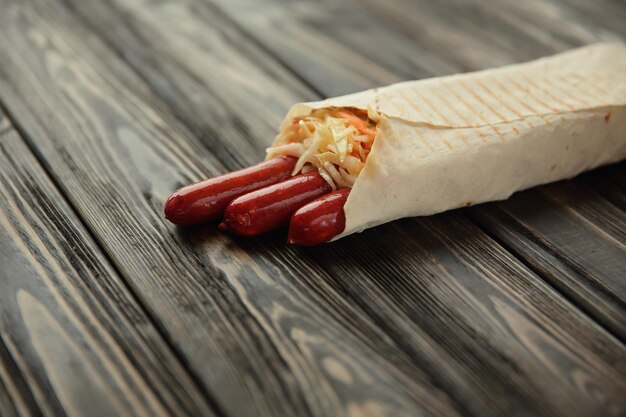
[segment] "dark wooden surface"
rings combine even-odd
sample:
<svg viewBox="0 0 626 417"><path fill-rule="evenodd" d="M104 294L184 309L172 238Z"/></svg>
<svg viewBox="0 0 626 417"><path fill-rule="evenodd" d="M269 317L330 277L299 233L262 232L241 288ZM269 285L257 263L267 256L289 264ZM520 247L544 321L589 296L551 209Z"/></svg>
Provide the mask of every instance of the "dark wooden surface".
<svg viewBox="0 0 626 417"><path fill-rule="evenodd" d="M183 184L259 161L290 104L395 82L518 62L599 40L626 39L626 4L613 0L517 1L325 0L0 0L0 325L0 416L24 415L393 416L626 416L626 166L622 163L555 184L518 193L509 200L425 218L403 219L327 245L308 249L284 246L284 231L249 240L220 235L212 224L181 231L161 219L162 204L172 190Z"/></svg>

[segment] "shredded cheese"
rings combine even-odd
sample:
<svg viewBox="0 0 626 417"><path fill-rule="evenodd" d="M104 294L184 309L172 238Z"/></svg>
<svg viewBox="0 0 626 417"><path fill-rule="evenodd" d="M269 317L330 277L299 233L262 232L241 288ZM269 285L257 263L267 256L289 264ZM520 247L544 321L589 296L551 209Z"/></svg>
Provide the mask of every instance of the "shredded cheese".
<svg viewBox="0 0 626 417"><path fill-rule="evenodd" d="M292 175L309 172L316 168L320 174L334 189L342 187L352 187L363 167L366 159L372 147L376 134L376 113L355 109L340 109L333 108L315 110L308 116L296 119L285 129L281 132L274 145L266 150L269 157L287 155L299 157Z"/></svg>

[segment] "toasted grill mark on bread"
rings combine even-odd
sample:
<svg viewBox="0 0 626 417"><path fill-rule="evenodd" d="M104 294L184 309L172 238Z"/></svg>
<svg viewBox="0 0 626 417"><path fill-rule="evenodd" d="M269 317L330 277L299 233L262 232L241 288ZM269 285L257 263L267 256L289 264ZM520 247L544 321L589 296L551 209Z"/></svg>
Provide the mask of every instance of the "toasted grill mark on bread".
<svg viewBox="0 0 626 417"><path fill-rule="evenodd" d="M536 88L537 90L542 92L556 102L560 104L569 110L573 111L576 109L575 108L557 97L551 93L549 89L545 89L540 86L534 81L527 76L526 75L522 75L522 79L523 78L530 84ZM558 110L554 110L555 112Z"/></svg>
<svg viewBox="0 0 626 417"><path fill-rule="evenodd" d="M446 86L451 93L458 100L470 111L475 112L475 109L472 108L462 96L458 94L453 88ZM466 125L470 126L471 122L465 118L464 118L462 114L455 109L457 113L462 119ZM501 141L505 141L501 133L493 126L491 126L495 133L500 137ZM479 128L477 132L482 141L485 142L485 139ZM467 141L463 135L462 139L467 143ZM483 117L483 123L487 123L486 122Z"/></svg>
<svg viewBox="0 0 626 417"><path fill-rule="evenodd" d="M442 114L434 103L416 90L411 90L415 95L429 106L432 110L434 114L440 116L449 126L453 126L452 122L443 114ZM413 103L406 94L399 90L396 92L414 109L420 114L420 108ZM464 143L468 143L467 139L463 132L457 132L460 136ZM428 139L423 139L429 149L434 152L433 148L432 148L428 142ZM446 143L450 149L449 143Z"/></svg>
<svg viewBox="0 0 626 417"><path fill-rule="evenodd" d="M532 94L530 89L525 87L521 85L514 79L510 76L506 76L506 79L526 94L531 98L537 102L549 111L553 113L558 113L558 110L554 108L548 104L544 101ZM558 114L560 121L563 121L564 119L563 115Z"/></svg>
<svg viewBox="0 0 626 417"><path fill-rule="evenodd" d="M541 115L539 111L533 108L527 103L523 100L518 97L514 94L503 84L494 77L493 82L502 89L505 93L511 97L515 97L517 102L523 107L527 109L531 114L536 115L548 125L552 125L550 121L542 115ZM524 118L524 120L531 128L535 127L534 124L530 122L529 118ZM518 117L522 117L521 113Z"/></svg>
<svg viewBox="0 0 626 417"><path fill-rule="evenodd" d="M590 99L594 102L598 101L598 96L597 92L595 93L582 89L581 86L588 86L590 85L583 82L572 83L571 78L567 78L562 75L558 75L556 78L563 84L567 87L575 88L581 93L586 95ZM587 103L590 108L594 106L591 104Z"/></svg>
<svg viewBox="0 0 626 417"><path fill-rule="evenodd" d="M471 95L475 97L477 101L478 101L486 108L497 116L500 120L501 121L505 121L508 119L496 109L492 107L478 94L471 88L466 84L461 84ZM479 81L477 80L471 80L474 81L479 85L481 85Z"/></svg>
<svg viewBox="0 0 626 417"><path fill-rule="evenodd" d="M506 96L502 99L501 99L486 85L478 79L475 79L476 83L484 90L490 95L498 102L508 109L512 114L518 118L519 118L523 117L508 104ZM503 120L507 120L504 117Z"/></svg>
<svg viewBox="0 0 626 417"><path fill-rule="evenodd" d="M459 85L463 87L467 91L485 108L497 116L502 121L507 120L504 116L495 109L488 105L479 95L474 92L472 88L465 84L459 82ZM493 127L492 128L496 130L502 142L506 141L504 137ZM519 133L517 129L513 128L516 133ZM481 138L482 140L482 135Z"/></svg>
<svg viewBox="0 0 626 417"><path fill-rule="evenodd" d="M602 95L605 96L610 96L612 95L603 88L594 83L592 79L590 79L590 76L584 77L581 75L575 73L571 73L569 77L579 80L579 82L596 90Z"/></svg>
<svg viewBox="0 0 626 417"><path fill-rule="evenodd" d="M568 97L571 100L575 103L579 103L588 108L592 108L594 106L586 100L580 97L580 95L576 96L575 96L564 88L563 86L559 86L559 85L555 83L551 83L550 86L555 88L556 91L564 96ZM567 84L568 88L573 86L571 84Z"/></svg>

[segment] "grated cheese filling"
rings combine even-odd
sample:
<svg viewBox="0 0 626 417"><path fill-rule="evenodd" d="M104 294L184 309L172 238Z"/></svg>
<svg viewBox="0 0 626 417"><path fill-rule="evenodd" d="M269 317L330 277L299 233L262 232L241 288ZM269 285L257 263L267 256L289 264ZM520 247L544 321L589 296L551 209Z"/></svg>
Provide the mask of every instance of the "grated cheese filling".
<svg viewBox="0 0 626 417"><path fill-rule="evenodd" d="M335 108L315 109L309 116L294 119L290 125L280 133L273 146L266 150L268 158L284 155L299 157L292 175L310 172L317 169L321 176L332 186L333 190L343 187L352 187L364 165L376 135L376 121L379 117L375 112L356 109Z"/></svg>

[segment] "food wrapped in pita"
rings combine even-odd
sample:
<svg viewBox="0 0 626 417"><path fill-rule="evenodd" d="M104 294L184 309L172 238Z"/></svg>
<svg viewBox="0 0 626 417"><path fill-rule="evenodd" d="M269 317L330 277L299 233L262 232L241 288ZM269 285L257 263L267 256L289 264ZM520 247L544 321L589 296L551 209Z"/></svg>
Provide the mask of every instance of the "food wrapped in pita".
<svg viewBox="0 0 626 417"><path fill-rule="evenodd" d="M460 207L507 198L514 192L541 184L572 177L586 170L626 158L626 45L616 43L593 45L527 63L477 72L402 83L317 102L296 104L288 113L274 142L268 150L268 158L289 154L298 158L293 174L317 170L332 188L351 187L344 209L345 228L336 239L401 217L429 215Z"/></svg>

